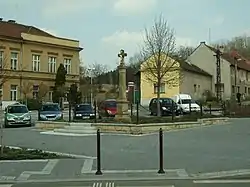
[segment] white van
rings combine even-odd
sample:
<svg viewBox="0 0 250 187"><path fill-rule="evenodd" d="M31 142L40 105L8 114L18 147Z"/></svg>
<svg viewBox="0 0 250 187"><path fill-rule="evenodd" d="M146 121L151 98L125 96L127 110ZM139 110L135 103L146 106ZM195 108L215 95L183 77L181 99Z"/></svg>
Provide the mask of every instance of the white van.
<svg viewBox="0 0 250 187"><path fill-rule="evenodd" d="M186 94L176 94L178 95L174 95L172 98L177 104L180 110L184 113L189 113L190 111L189 105L190 106L191 104L191 111L194 111L199 112L200 110L200 106L193 100L192 99L190 95Z"/></svg>

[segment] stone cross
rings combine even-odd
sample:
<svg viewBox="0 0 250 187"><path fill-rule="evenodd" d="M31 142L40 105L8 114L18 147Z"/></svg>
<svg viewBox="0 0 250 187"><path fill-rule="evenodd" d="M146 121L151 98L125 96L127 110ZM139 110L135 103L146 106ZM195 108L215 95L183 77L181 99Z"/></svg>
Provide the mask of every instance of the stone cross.
<svg viewBox="0 0 250 187"><path fill-rule="evenodd" d="M122 49L121 48L119 55L118 53L118 57L120 58L120 64L121 66L125 65L124 59L127 55L127 53L124 53L126 52Z"/></svg>

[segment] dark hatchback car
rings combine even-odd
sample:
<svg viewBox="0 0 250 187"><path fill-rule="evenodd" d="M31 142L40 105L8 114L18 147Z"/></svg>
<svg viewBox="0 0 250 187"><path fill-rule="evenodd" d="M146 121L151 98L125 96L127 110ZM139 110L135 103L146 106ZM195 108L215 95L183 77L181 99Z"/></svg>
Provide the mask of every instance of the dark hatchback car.
<svg viewBox="0 0 250 187"><path fill-rule="evenodd" d="M47 104L42 104L42 105L38 112L38 120L41 121L53 121L63 119L63 114L59 106L59 104L55 103L45 103Z"/></svg>
<svg viewBox="0 0 250 187"><path fill-rule="evenodd" d="M179 115L180 111L178 108L178 105L170 98L159 98L160 102L160 104L161 116L168 115L172 115L173 112L175 115ZM151 115L157 115L157 98L152 98L149 105L149 108Z"/></svg>
<svg viewBox="0 0 250 187"><path fill-rule="evenodd" d="M74 113L74 119L94 119L95 117L95 113L94 109L91 104L85 103L83 104L79 104L75 106Z"/></svg>

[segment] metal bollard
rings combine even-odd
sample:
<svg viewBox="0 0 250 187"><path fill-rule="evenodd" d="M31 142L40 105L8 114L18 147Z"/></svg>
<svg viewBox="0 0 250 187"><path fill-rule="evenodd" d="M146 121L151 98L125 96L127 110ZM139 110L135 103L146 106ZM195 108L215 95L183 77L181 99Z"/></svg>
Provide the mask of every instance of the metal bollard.
<svg viewBox="0 0 250 187"><path fill-rule="evenodd" d="M100 129L98 129L97 132L97 170L95 174L98 175L102 175L101 166L101 140L100 133Z"/></svg>
<svg viewBox="0 0 250 187"><path fill-rule="evenodd" d="M164 174L165 173L164 168L164 164L163 159L164 161L163 146L163 133L162 128L160 128L159 133L159 169L158 173L160 174Z"/></svg>
<svg viewBox="0 0 250 187"><path fill-rule="evenodd" d="M203 107L201 102L200 107L200 114L202 118L203 115Z"/></svg>
<svg viewBox="0 0 250 187"><path fill-rule="evenodd" d="M69 103L69 120L67 121L71 122L71 103Z"/></svg>
<svg viewBox="0 0 250 187"><path fill-rule="evenodd" d="M139 122L139 101L137 99L136 108L137 112L136 113L136 123L138 126Z"/></svg>
<svg viewBox="0 0 250 187"><path fill-rule="evenodd" d="M97 123L97 104L95 100L94 107L94 111L95 115L94 122Z"/></svg>

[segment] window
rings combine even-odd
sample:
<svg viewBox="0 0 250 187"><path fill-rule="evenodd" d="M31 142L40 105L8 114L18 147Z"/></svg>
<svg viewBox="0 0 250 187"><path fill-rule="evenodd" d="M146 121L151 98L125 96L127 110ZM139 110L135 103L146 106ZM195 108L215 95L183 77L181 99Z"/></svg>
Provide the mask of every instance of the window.
<svg viewBox="0 0 250 187"><path fill-rule="evenodd" d="M8 109L8 113L13 113L11 114L19 113L23 113L21 114L26 113L28 113L28 108L25 106L19 105L21 106L9 106Z"/></svg>
<svg viewBox="0 0 250 187"><path fill-rule="evenodd" d="M16 101L17 99L17 85L11 85L10 92L10 100L12 101Z"/></svg>
<svg viewBox="0 0 250 187"><path fill-rule="evenodd" d="M247 94L247 87L245 87L245 94Z"/></svg>
<svg viewBox="0 0 250 187"><path fill-rule="evenodd" d="M3 63L4 59L4 52L2 51L0 51L0 68L3 68L4 63L3 65L4 61Z"/></svg>
<svg viewBox="0 0 250 187"><path fill-rule="evenodd" d="M233 84L232 89L232 93L235 93L235 86Z"/></svg>
<svg viewBox="0 0 250 187"><path fill-rule="evenodd" d="M165 83L161 83L160 89L160 93L165 93ZM154 92L156 95L157 91L157 84L154 84Z"/></svg>
<svg viewBox="0 0 250 187"><path fill-rule="evenodd" d="M49 57L48 68L48 72L55 73L56 71L56 57Z"/></svg>
<svg viewBox="0 0 250 187"><path fill-rule="evenodd" d="M33 63L32 70L35 71L40 71L40 55L32 55L32 65Z"/></svg>
<svg viewBox="0 0 250 187"><path fill-rule="evenodd" d="M250 95L250 88L248 88L248 95Z"/></svg>
<svg viewBox="0 0 250 187"><path fill-rule="evenodd" d="M194 84L194 91L196 94L197 90L197 86L198 85Z"/></svg>
<svg viewBox="0 0 250 187"><path fill-rule="evenodd" d="M33 98L36 99L38 98L39 85L33 85Z"/></svg>
<svg viewBox="0 0 250 187"><path fill-rule="evenodd" d="M60 108L58 104L49 104L45 105L42 105L41 111L60 111Z"/></svg>
<svg viewBox="0 0 250 187"><path fill-rule="evenodd" d="M64 66L67 72L67 74L70 74L71 72L71 59L66 59L65 57L64 62Z"/></svg>
<svg viewBox="0 0 250 187"><path fill-rule="evenodd" d="M11 69L13 70L17 70L18 66L18 53L14 52L11 52Z"/></svg>
<svg viewBox="0 0 250 187"><path fill-rule="evenodd" d="M48 93L49 99L49 101L53 101L53 91L49 91Z"/></svg>

